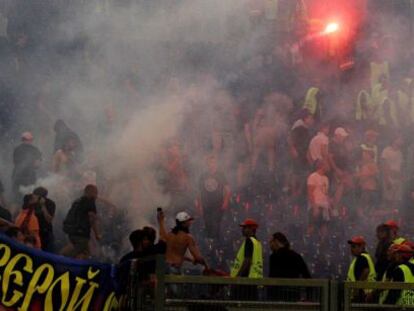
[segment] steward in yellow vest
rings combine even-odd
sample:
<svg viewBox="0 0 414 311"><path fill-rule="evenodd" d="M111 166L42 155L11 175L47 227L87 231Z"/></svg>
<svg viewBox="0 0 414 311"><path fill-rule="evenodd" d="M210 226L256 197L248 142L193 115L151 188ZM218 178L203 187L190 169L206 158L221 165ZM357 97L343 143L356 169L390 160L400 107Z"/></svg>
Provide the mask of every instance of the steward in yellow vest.
<svg viewBox="0 0 414 311"><path fill-rule="evenodd" d="M413 249L409 245L405 244L399 244L392 247L393 256L393 260L395 263L395 267L392 272L390 278L392 282L414 283L414 264L411 263L410 260L413 254ZM414 306L414 290L408 289L402 290L389 290L384 300L380 299L380 303L386 304L406 306Z"/></svg>
<svg viewBox="0 0 414 311"><path fill-rule="evenodd" d="M315 87L312 87L308 89L308 90L305 97L304 103L302 108L308 110L316 119L320 119L322 114L321 99L321 93L320 89Z"/></svg>
<svg viewBox="0 0 414 311"><path fill-rule="evenodd" d="M242 227L242 235L246 238L239 250L236 257L233 265L231 269L231 277L238 277L261 278L263 277L263 258L262 247L261 243L257 240L255 236L258 225L254 220L250 219L246 219L240 226Z"/></svg>
<svg viewBox="0 0 414 311"><path fill-rule="evenodd" d="M354 257L349 268L347 276L347 282L365 281L374 282L376 279L376 275L375 266L373 261L371 257L365 250L366 243L364 238L361 236L354 236L351 240L347 241L351 248L351 252ZM352 302L364 302L366 299L366 295L372 292L372 290L354 290L352 294Z"/></svg>
<svg viewBox="0 0 414 311"><path fill-rule="evenodd" d="M362 236L355 236L351 240L347 241L351 248L351 254L355 257L352 261L348 271L347 280L352 282L359 281L375 281L376 277L375 266L373 261L371 257L365 250L366 245L365 240Z"/></svg>

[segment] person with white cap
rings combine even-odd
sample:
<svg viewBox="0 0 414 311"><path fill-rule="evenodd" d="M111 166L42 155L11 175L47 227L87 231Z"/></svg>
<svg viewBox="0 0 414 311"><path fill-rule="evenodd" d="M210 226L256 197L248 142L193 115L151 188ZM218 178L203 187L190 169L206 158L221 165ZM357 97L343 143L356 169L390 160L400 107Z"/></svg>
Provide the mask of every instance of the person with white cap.
<svg viewBox="0 0 414 311"><path fill-rule="evenodd" d="M180 212L175 216L176 226L168 233L165 226L165 217L163 211L159 210L157 214L158 224L159 222L160 239L166 242L167 247L166 252L166 262L168 265L170 273L181 274L181 269L183 262L189 259L185 256L188 249L193 258L192 260L194 264L200 264L208 267L193 237L189 232L190 227L194 219L185 211Z"/></svg>
<svg viewBox="0 0 414 311"><path fill-rule="evenodd" d="M12 183L13 191L16 201L20 202L23 195L19 191L21 186L27 186L35 184L37 177L37 170L39 167L42 159L42 155L39 149L32 145L34 138L31 132L24 132L21 136L21 144L14 149L13 156L13 162L14 166L12 178Z"/></svg>

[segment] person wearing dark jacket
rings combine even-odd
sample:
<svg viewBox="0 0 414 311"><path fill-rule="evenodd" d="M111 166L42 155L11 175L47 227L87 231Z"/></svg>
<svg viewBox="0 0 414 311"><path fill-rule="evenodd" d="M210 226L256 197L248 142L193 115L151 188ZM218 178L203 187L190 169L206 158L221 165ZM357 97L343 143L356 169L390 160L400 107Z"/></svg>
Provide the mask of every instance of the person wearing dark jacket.
<svg viewBox="0 0 414 311"><path fill-rule="evenodd" d="M14 193L16 202L20 202L23 194L20 194L20 186L27 186L35 184L37 177L37 170L39 167L42 159L42 155L38 148L33 145L33 135L29 132L24 132L21 137L22 143L14 149L13 156L13 162L14 166L12 178L13 192Z"/></svg>
<svg viewBox="0 0 414 311"><path fill-rule="evenodd" d="M40 235L42 250L50 252L54 252L54 244L53 223L54 215L55 217L56 206L55 202L48 197L48 190L43 187L38 187L32 192L40 198L35 209L35 214L38 219L40 230Z"/></svg>
<svg viewBox="0 0 414 311"><path fill-rule="evenodd" d="M305 262L300 254L290 249L290 244L286 236L280 232L275 232L269 244L272 251L269 262L269 277L274 278L303 278L307 279L312 277ZM271 300L298 301L301 295L300 290L291 288L270 287L268 291L268 296Z"/></svg>
<svg viewBox="0 0 414 311"><path fill-rule="evenodd" d="M96 186L90 184L85 187L83 196L74 201L63 223L63 230L68 236L69 242L61 251L61 255L79 259L90 259L90 254L89 243L91 236L91 231L93 232L97 241L100 241L102 237L99 231L97 217L97 212L95 203L98 196L98 190Z"/></svg>
<svg viewBox="0 0 414 311"><path fill-rule="evenodd" d="M311 278L311 276L307 266L301 255L294 251L290 249L290 244L288 240L284 234L280 232L274 233L271 241L270 242L270 247L273 253L270 255L269 270L269 277L276 278Z"/></svg>
<svg viewBox="0 0 414 311"><path fill-rule="evenodd" d="M378 242L375 253L375 269L377 274L376 281L382 281L384 274L389 266L390 265L390 261L388 257L388 249L392 244L391 229L387 225L383 224L377 227L376 232Z"/></svg>

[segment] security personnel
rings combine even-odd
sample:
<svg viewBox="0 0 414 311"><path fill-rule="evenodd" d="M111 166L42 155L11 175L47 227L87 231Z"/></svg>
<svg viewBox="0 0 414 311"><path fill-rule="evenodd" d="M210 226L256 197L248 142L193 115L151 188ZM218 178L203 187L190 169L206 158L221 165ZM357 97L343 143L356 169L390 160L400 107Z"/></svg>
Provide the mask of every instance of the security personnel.
<svg viewBox="0 0 414 311"><path fill-rule="evenodd" d="M413 254L413 249L407 244L393 245L394 256L393 257L396 266L393 270L391 274L391 281L395 282L414 283L414 264L411 263L410 260ZM384 304L398 305L403 306L414 306L414 290L408 289L402 290L390 290L385 299Z"/></svg>
<svg viewBox="0 0 414 311"><path fill-rule="evenodd" d="M350 246L351 250L351 254L355 257L352 261L348 271L347 280L348 282L365 281L374 282L376 279L376 275L375 266L373 261L370 255L365 251L366 244L365 239L361 236L356 236L347 242ZM357 290L353 292L352 302L364 302L366 299L366 295L372 292L372 290Z"/></svg>
<svg viewBox="0 0 414 311"><path fill-rule="evenodd" d="M376 84L380 82L382 76L384 76L387 78L391 77L390 76L389 71L389 63L385 61L386 62L381 63L377 63L373 62L370 63L370 72L371 88L373 88Z"/></svg>
<svg viewBox="0 0 414 311"><path fill-rule="evenodd" d="M322 113L321 100L321 94L320 89L315 87L310 87L312 88L309 88L306 94L304 102L303 109L307 109L316 119L320 118Z"/></svg>
<svg viewBox="0 0 414 311"><path fill-rule="evenodd" d="M368 281L373 282L376 278L375 266L373 261L370 255L365 251L366 244L365 239L361 236L354 236L351 240L347 241L351 248L351 254L355 257L351 263L348 272L347 281L355 282L356 281Z"/></svg>
<svg viewBox="0 0 414 311"><path fill-rule="evenodd" d="M390 228L392 237L393 244L398 244L396 245L402 244L406 242L406 239L402 237L400 237L398 233L399 229L399 227L396 221L392 220L388 220L388 221L384 223L384 224Z"/></svg>
<svg viewBox="0 0 414 311"><path fill-rule="evenodd" d="M358 95L357 100L356 106L355 117L357 121L372 120L374 117L374 112L375 108L374 103L370 94L365 90L361 90Z"/></svg>
<svg viewBox="0 0 414 311"><path fill-rule="evenodd" d="M258 225L253 219L246 219L241 225L242 233L245 238L245 240L240 248L238 252L231 271L231 276L236 277L263 278L263 259L262 246L255 236Z"/></svg>

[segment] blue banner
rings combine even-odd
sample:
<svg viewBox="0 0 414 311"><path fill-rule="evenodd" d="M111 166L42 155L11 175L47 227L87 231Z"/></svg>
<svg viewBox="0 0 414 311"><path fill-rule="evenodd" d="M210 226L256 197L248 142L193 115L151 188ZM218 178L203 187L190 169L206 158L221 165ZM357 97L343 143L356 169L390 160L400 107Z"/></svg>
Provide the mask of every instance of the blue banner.
<svg viewBox="0 0 414 311"><path fill-rule="evenodd" d="M75 260L52 254L28 247L0 234L0 283L1 289L0 310L17 310L21 311L30 310L36 311L45 310L50 311L57 310L106 311L118 309L118 300L115 293L116 289L115 269L113 265L97 263L90 261Z"/></svg>

